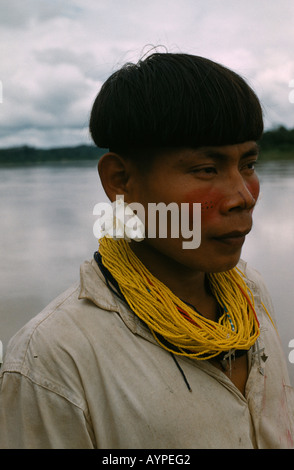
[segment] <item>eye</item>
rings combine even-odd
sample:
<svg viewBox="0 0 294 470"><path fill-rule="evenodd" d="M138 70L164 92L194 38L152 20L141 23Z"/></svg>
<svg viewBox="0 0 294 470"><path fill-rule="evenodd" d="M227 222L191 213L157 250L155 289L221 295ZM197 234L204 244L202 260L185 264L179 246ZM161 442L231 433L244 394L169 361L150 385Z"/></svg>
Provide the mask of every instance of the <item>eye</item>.
<svg viewBox="0 0 294 470"><path fill-rule="evenodd" d="M215 167L213 166L206 166L204 167L197 167L192 169L191 172L192 173L200 177L210 177L218 173Z"/></svg>
<svg viewBox="0 0 294 470"><path fill-rule="evenodd" d="M213 167L207 167L203 169L204 172L208 174L212 173L216 173L216 169Z"/></svg>
<svg viewBox="0 0 294 470"><path fill-rule="evenodd" d="M255 172L256 166L258 162L256 161L258 160L255 160L248 162L241 167L241 171L248 173L246 174L251 174Z"/></svg>

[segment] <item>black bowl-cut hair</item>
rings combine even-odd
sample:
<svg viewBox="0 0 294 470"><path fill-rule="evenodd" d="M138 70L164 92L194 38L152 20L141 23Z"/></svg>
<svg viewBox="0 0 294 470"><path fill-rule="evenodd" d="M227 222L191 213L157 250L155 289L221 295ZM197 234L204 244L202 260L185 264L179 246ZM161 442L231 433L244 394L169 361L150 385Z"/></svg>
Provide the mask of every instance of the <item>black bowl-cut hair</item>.
<svg viewBox="0 0 294 470"><path fill-rule="evenodd" d="M139 158L139 153L132 150L179 147L186 148L197 148L205 146L215 146L230 145L250 141L257 141L261 138L263 130L263 120L261 104L255 93L243 78L231 70L215 62L205 58L181 53L154 53L136 64L128 63L111 75L103 85L94 102L90 118L90 133L95 144L99 147L126 155L132 154Z"/></svg>

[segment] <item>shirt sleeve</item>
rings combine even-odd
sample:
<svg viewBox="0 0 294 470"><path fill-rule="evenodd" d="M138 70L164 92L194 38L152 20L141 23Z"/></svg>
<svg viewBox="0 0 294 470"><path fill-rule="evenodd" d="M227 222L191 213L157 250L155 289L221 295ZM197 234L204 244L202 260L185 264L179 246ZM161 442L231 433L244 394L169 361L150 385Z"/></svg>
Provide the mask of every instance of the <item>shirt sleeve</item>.
<svg viewBox="0 0 294 470"><path fill-rule="evenodd" d="M0 380L0 449L94 449L94 437L83 410L65 398L44 386L36 383L20 373L12 372L5 372Z"/></svg>

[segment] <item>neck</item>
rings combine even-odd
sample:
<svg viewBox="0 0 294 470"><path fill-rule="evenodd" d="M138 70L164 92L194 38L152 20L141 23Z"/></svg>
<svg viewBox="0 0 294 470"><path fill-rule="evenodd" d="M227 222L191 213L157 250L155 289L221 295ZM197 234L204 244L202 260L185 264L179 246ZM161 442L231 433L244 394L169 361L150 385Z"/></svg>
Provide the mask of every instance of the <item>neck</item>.
<svg viewBox="0 0 294 470"><path fill-rule="evenodd" d="M217 309L217 303L210 290L205 273L201 271L194 270L181 264L177 261L157 250L153 247L144 242L131 242L131 247L133 251L140 260L153 275L163 283L178 297L182 300L194 306L204 317L215 320Z"/></svg>

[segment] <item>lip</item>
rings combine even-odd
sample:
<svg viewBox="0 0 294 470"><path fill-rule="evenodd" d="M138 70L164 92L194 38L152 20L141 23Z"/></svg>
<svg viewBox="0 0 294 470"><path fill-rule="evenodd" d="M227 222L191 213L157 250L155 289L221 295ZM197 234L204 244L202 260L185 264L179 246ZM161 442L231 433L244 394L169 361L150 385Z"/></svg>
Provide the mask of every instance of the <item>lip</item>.
<svg viewBox="0 0 294 470"><path fill-rule="evenodd" d="M224 244L236 247L241 247L243 244L245 240L246 235L250 232L250 228L249 230L239 231L239 230L226 233L216 237L214 237L214 239Z"/></svg>

